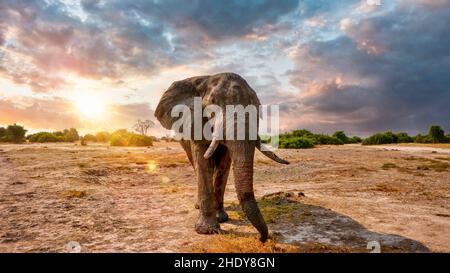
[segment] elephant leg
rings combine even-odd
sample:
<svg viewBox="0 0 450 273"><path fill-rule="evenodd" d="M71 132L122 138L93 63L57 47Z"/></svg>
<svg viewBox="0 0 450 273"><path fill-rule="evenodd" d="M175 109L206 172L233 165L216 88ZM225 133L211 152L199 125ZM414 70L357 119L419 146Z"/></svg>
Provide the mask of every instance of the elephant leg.
<svg viewBox="0 0 450 273"><path fill-rule="evenodd" d="M191 144L189 140L181 140L180 143L182 147L185 151L188 157L189 161L194 168L195 170L195 166L193 161L193 157L192 153ZM197 200L197 202L195 204L195 208L198 209L200 208L199 200Z"/></svg>
<svg viewBox="0 0 450 273"><path fill-rule="evenodd" d="M216 150L214 157L215 165L213 178L214 184L214 191L215 197L218 203L218 209L217 216L219 223L224 222L228 220L228 215L224 209L224 194L229 173L231 164L231 159L228 150L226 146L220 145Z"/></svg>
<svg viewBox="0 0 450 273"><path fill-rule="evenodd" d="M198 181L198 192L199 216L195 228L196 232L200 234L210 234L219 232L220 228L216 215L218 208L218 203L214 194L213 176L214 170L214 159L204 159L203 156L209 146L204 144L195 142L191 142L191 147L194 165Z"/></svg>

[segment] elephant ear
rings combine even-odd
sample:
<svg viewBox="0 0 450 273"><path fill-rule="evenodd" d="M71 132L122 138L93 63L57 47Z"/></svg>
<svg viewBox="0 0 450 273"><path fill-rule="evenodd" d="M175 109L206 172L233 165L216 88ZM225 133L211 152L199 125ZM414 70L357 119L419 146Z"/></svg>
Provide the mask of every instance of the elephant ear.
<svg viewBox="0 0 450 273"><path fill-rule="evenodd" d="M185 80L179 81L174 82L164 93L155 111L155 116L159 121L163 127L170 130L172 128L172 124L179 118L175 117L172 117L171 114L172 109L177 105L185 105L189 107L193 112L194 97L201 95L196 87L195 82L190 79Z"/></svg>

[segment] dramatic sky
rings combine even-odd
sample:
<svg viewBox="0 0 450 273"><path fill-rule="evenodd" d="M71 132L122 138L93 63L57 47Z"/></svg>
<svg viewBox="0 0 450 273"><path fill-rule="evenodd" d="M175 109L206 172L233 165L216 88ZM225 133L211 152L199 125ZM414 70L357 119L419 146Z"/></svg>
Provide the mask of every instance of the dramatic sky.
<svg viewBox="0 0 450 273"><path fill-rule="evenodd" d="M341 129L351 134L365 135L382 130L407 131L411 133L425 132L430 124L440 124L450 131L450 0L307 0L303 1L235 0L220 1L196 0L128 0L40 1L0 0L0 126L18 122L31 130L57 130L73 126L84 132L130 128L136 119L154 119L153 112L163 91L174 81L193 76L231 71L241 74L257 92L263 104L280 104L282 130L304 128L326 133ZM162 134L161 128L154 128L154 133Z"/></svg>

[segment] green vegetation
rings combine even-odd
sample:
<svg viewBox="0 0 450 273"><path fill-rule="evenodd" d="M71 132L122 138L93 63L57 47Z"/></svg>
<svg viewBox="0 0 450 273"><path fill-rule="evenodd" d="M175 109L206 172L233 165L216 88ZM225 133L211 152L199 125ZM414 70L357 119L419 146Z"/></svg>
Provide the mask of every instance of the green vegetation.
<svg viewBox="0 0 450 273"><path fill-rule="evenodd" d="M313 140L307 137L296 137L284 136L280 136L279 142L279 146L280 148L293 149L303 149L310 148L314 147L314 143Z"/></svg>
<svg viewBox="0 0 450 273"><path fill-rule="evenodd" d="M365 145L375 145L384 144L397 143L398 138L397 135L389 131L387 132L381 133L377 133L363 140L362 144Z"/></svg>
<svg viewBox="0 0 450 273"><path fill-rule="evenodd" d="M111 138L111 134L107 132L100 132L96 133L95 137L97 142L109 142Z"/></svg>
<svg viewBox="0 0 450 273"><path fill-rule="evenodd" d="M64 140L62 136L58 136L53 133L45 132L38 132L40 133L33 134L28 136L28 138L29 142L33 143L37 143L56 142L64 142Z"/></svg>
<svg viewBox="0 0 450 273"><path fill-rule="evenodd" d="M440 126L436 125L432 125L430 128L429 132L428 136L432 139L430 140L434 143L442 143L447 142L447 141L444 130Z"/></svg>
<svg viewBox="0 0 450 273"><path fill-rule="evenodd" d="M290 133L281 134L279 138L279 148L296 149L311 148L317 145L341 145L345 144L358 143L362 141L360 137L349 137L342 131L337 131L332 135L320 134L316 134L304 129L299 130L295 130ZM269 143L271 139L265 136L260 138L263 143Z"/></svg>
<svg viewBox="0 0 450 273"><path fill-rule="evenodd" d="M148 136L141 135L129 132L125 129L115 131L111 136L110 143L111 146L152 146L153 144L153 138Z"/></svg>
<svg viewBox="0 0 450 273"><path fill-rule="evenodd" d="M21 143L25 141L25 135L27 131L23 128L25 127L15 124L12 125L8 125L6 129L2 127L0 127L0 142L19 143Z"/></svg>
<svg viewBox="0 0 450 273"><path fill-rule="evenodd" d="M80 139L78 132L75 128L69 128L71 129L66 129L62 131L52 132L54 133L46 132L40 132L30 135L27 136L28 141L32 143L37 143L58 142L72 142L76 141Z"/></svg>
<svg viewBox="0 0 450 273"><path fill-rule="evenodd" d="M434 125L430 127L429 135L423 135L419 134L414 137L409 136L406 132L394 133L389 131L382 133L377 133L363 140L362 145L377 145L381 144L404 143L450 143L450 137L446 136L444 131L441 126Z"/></svg>
<svg viewBox="0 0 450 273"><path fill-rule="evenodd" d="M94 135L92 134L88 134L84 135L83 140L86 142L100 142L104 143L109 142L111 138L111 134L107 132L99 132Z"/></svg>

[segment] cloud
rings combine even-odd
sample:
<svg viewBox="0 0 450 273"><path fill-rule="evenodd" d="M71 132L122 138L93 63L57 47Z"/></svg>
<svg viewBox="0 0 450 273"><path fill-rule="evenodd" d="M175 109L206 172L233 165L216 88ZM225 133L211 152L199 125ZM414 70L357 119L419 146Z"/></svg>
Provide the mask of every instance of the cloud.
<svg viewBox="0 0 450 273"><path fill-rule="evenodd" d="M426 131L431 124L438 123L450 129L450 94L449 90L450 80L446 71L450 71L450 38L448 28L450 21L450 4L441 4L440 8L420 2L407 1L410 3L399 3L397 7L388 13L355 21L345 20L341 25L343 34L334 39L323 41L313 41L297 46L292 56L297 63L297 68L289 73L292 84L303 90L296 101L296 108L304 115L314 114L321 117L317 126L329 131L339 127L366 134L374 131L391 129L396 130L406 130L411 132Z"/></svg>
<svg viewBox="0 0 450 273"><path fill-rule="evenodd" d="M35 93L28 101L13 96L2 100L2 111L11 123L14 115L34 126L73 124L87 128L95 126L70 112L70 103L65 97L71 92L99 87L102 92L127 92L131 88L137 88L132 100L147 98L153 105L164 85L169 86L174 78L231 71L242 74L259 94L261 102L281 104L283 129L306 127L323 132L344 129L351 133L366 134L380 130L425 131L431 123L438 123L450 129L449 101L450 41L448 29L450 22L450 4L444 0L431 1L411 0L383 1L380 7L371 6L361 0L330 1L324 0L295 0L277 1L261 0L239 1L176 0L154 1L135 0L29 1L2 0L0 4L0 76L18 85L27 87ZM127 126L129 120L151 116L151 109L145 103L125 105L118 103L110 109L118 127ZM64 105L57 114L53 110L54 104ZM61 96L37 100L34 96ZM31 116L32 109L44 117ZM158 90L147 90L147 86L158 86ZM117 100L124 96L110 93ZM99 83L83 85L82 81Z"/></svg>
<svg viewBox="0 0 450 273"><path fill-rule="evenodd" d="M0 47L0 57L6 60L0 64L8 77L14 79L17 83L28 84L37 92L50 91L60 88L68 73L91 79L124 79L129 76L142 75L152 77L165 68L205 60L212 57L214 48L220 40L238 38L242 36L257 37L256 31L263 28L265 32L277 30L273 26L281 17L295 9L298 4L298 0L274 1L230 1L216 2L199 0L195 1L106 1L85 0L78 4L74 2L12 1L6 0L0 3ZM38 84L33 78L42 79Z"/></svg>
<svg viewBox="0 0 450 273"><path fill-rule="evenodd" d="M37 98L23 97L14 97L16 98L0 99L0 124L5 125L15 123L21 124L28 128L40 130L60 130L71 127L75 127L82 132L95 132L103 130L113 131L119 128L131 129L137 119L154 119L153 111L147 103L115 104L108 106L108 110L106 115L98 119L89 119L80 115L71 101L60 97ZM154 131L160 128L155 126Z"/></svg>

